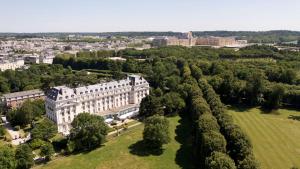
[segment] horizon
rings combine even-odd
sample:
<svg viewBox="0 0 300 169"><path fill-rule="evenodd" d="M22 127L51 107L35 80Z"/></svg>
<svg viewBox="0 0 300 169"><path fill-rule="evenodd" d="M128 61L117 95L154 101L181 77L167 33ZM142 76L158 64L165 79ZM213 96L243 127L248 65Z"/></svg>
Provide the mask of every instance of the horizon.
<svg viewBox="0 0 300 169"><path fill-rule="evenodd" d="M284 1L278 0L267 0L263 1L255 0L229 0L225 2L214 0L204 0L200 1L194 0L181 1L181 0L150 1L127 0L129 1L114 0L101 2L94 0L88 0L84 1L76 0L48 0L42 1L34 0L22 1L12 0L10 1L0 0L2 8L0 12L0 17L1 23L0 32L5 33L38 33L61 32L162 32L167 32L171 31L178 32L186 32L190 30L205 31L227 30L232 31L257 31L280 30L289 30L300 31L300 24L298 20L300 13L298 9L300 2L297 0L288 0Z"/></svg>
<svg viewBox="0 0 300 169"><path fill-rule="evenodd" d="M42 33L40 34L55 33L90 33L125 33L140 33L155 32L159 33L164 32L178 33L195 32L258 32L256 33L263 32L274 32L278 31L295 32L300 32L300 30L283 30L277 29L279 30L274 29L276 30L265 30L261 31L249 30L209 30L197 31L199 30L187 31L153 31L149 30L151 31L117 31L95 32L84 32L86 31L80 32L0 32L0 34L37 34Z"/></svg>

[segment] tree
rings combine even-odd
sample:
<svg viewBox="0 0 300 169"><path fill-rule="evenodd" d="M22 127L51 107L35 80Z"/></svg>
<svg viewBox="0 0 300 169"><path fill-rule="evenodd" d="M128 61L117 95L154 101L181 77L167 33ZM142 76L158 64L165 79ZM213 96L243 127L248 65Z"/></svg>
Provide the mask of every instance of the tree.
<svg viewBox="0 0 300 169"><path fill-rule="evenodd" d="M221 152L226 152L226 141L224 137L221 133L214 131L210 131L202 134L201 145L201 151L203 156L205 157L210 156L212 152L216 151Z"/></svg>
<svg viewBox="0 0 300 169"><path fill-rule="evenodd" d="M234 162L229 156L224 153L218 152L213 152L211 156L206 158L205 163L205 169L236 169L236 167Z"/></svg>
<svg viewBox="0 0 300 169"><path fill-rule="evenodd" d="M41 139L47 141L51 138L54 137L57 132L57 128L55 124L51 121L48 119L46 119L44 120L35 126L33 130L31 131L31 135L33 139Z"/></svg>
<svg viewBox="0 0 300 169"><path fill-rule="evenodd" d="M259 164L254 157L254 156L255 155L251 154L249 155L241 161L238 161L237 165L238 169L257 169L261 168L259 166Z"/></svg>
<svg viewBox="0 0 300 169"><path fill-rule="evenodd" d="M192 64L191 66L190 64L191 73L193 77L197 80L199 80L203 75L202 71L199 67L194 64Z"/></svg>
<svg viewBox="0 0 300 169"><path fill-rule="evenodd" d="M143 139L147 146L147 147L155 149L159 149L161 148L163 144L167 144L170 140L169 131L169 123L167 119L165 117L156 115L155 116L149 117L145 120L145 125L143 133Z"/></svg>
<svg viewBox="0 0 300 169"><path fill-rule="evenodd" d="M216 119L214 116L208 113L204 113L206 114L201 115L198 121L198 127L199 133L203 133L211 131L217 131L217 133L220 129L220 128Z"/></svg>
<svg viewBox="0 0 300 169"><path fill-rule="evenodd" d="M286 71L285 69L281 76L282 82L290 84L294 84L297 78L297 72L291 69L287 69Z"/></svg>
<svg viewBox="0 0 300 169"><path fill-rule="evenodd" d="M280 85L275 85L272 89L272 90L267 100L266 106L268 107L266 108L273 109L277 109L281 106L282 102L282 99L284 95L285 91L284 87Z"/></svg>
<svg viewBox="0 0 300 169"><path fill-rule="evenodd" d="M176 114L182 111L185 106L185 102L184 101L181 97L180 94L179 94L175 92L172 92L165 94L163 99L163 103L165 106L165 110L166 114Z"/></svg>
<svg viewBox="0 0 300 169"><path fill-rule="evenodd" d="M70 134L70 141L73 141L75 145L75 149L73 150L90 150L100 146L105 140L105 136L107 135L108 131L108 127L104 121L103 117L86 113L82 113L75 117L75 118L72 123L71 122L72 128Z"/></svg>
<svg viewBox="0 0 300 169"><path fill-rule="evenodd" d="M32 101L28 100L24 102L21 107L15 110L12 110L8 112L8 120L14 125L27 126L25 125L31 124L32 121L36 118L38 118L45 113L44 105L44 101L42 100L36 100Z"/></svg>
<svg viewBox="0 0 300 169"><path fill-rule="evenodd" d="M32 152L32 149L26 144L21 144L23 145L19 145L16 150L15 156L17 163L17 168L20 169L27 169L31 168L34 164L34 159L33 161L34 156Z"/></svg>
<svg viewBox="0 0 300 169"><path fill-rule="evenodd" d="M191 107L192 115L192 116L195 121L197 121L199 119L200 115L204 114L205 113L211 113L211 111L209 107L209 106L204 98L200 96L197 96L192 99Z"/></svg>
<svg viewBox="0 0 300 169"><path fill-rule="evenodd" d="M16 162L13 150L12 148L5 146L1 146L0 149L0 168L3 169L15 169L16 165Z"/></svg>
<svg viewBox="0 0 300 169"><path fill-rule="evenodd" d="M250 77L248 78L247 82L246 87L248 90L248 94L250 99L250 103L253 105L260 104L263 102L263 93L265 89L266 79L264 74L262 73L252 73Z"/></svg>
<svg viewBox="0 0 300 169"><path fill-rule="evenodd" d="M140 106L139 113L140 116L148 117L156 114L161 115L163 114L163 108L162 106L159 98L151 95L149 95L142 99Z"/></svg>
<svg viewBox="0 0 300 169"><path fill-rule="evenodd" d="M41 146L40 150L41 149L40 155L44 157L45 157L46 161L50 161L55 152L52 144L48 142L46 143L42 146Z"/></svg>
<svg viewBox="0 0 300 169"><path fill-rule="evenodd" d="M3 137L5 134L5 129L1 124L0 126L0 137Z"/></svg>
<svg viewBox="0 0 300 169"><path fill-rule="evenodd" d="M249 138L248 137L242 130L239 126L233 124L226 127L225 132L224 134L227 140L227 149L229 150L229 154L235 161L240 160L242 160L250 154L252 153L252 145Z"/></svg>

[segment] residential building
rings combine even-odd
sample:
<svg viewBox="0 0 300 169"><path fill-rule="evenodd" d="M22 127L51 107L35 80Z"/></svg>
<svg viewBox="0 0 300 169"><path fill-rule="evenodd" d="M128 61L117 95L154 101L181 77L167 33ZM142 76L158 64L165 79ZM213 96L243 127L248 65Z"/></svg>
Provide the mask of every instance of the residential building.
<svg viewBox="0 0 300 169"><path fill-rule="evenodd" d="M24 101L28 100L43 99L44 99L44 92L40 90L31 90L27 91L17 92L13 93L5 94L1 97L1 101L6 107L14 109L18 108L22 105Z"/></svg>
<svg viewBox="0 0 300 169"><path fill-rule="evenodd" d="M3 71L7 70L9 69L14 70L18 68L20 68L24 66L24 59L18 58L14 58L12 59L4 59L0 60L0 70Z"/></svg>
<svg viewBox="0 0 300 169"><path fill-rule="evenodd" d="M61 86L55 87L48 91L45 104L47 117L56 123L58 128L58 132L68 135L71 128L71 123L78 114L86 112L91 114L103 116L104 118L108 118L112 116L121 116L130 111L134 111L138 110L140 102L143 98L149 94L149 85L147 81L142 77L137 75L129 75L126 79L115 81L80 87L74 88L70 88L65 86Z"/></svg>

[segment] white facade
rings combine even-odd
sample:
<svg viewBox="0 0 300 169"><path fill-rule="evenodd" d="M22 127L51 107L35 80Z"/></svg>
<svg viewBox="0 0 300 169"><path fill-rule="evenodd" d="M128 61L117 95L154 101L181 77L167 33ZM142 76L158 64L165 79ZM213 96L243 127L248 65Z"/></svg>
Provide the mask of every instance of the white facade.
<svg viewBox="0 0 300 169"><path fill-rule="evenodd" d="M24 66L24 60L22 59L17 59L13 61L8 60L4 60L0 61L0 70L3 71L10 69L10 70L14 70L18 68L20 68Z"/></svg>
<svg viewBox="0 0 300 169"><path fill-rule="evenodd" d="M50 90L47 94L45 106L46 106L46 111L47 117L56 123L58 128L58 131L64 134L69 134L71 127L71 123L78 114L86 112L87 113L103 116L107 116L119 113L118 112L126 110L126 108L138 107L142 99L149 94L149 85L147 81L140 76L136 75L129 75L126 79L93 85L75 88L71 88L64 86L55 87Z"/></svg>

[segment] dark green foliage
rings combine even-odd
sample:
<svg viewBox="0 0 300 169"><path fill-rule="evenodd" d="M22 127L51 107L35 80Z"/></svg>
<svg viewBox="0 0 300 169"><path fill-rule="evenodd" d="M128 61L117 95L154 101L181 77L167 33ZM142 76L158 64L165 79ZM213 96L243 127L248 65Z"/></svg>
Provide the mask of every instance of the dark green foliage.
<svg viewBox="0 0 300 169"><path fill-rule="evenodd" d="M203 75L202 71L199 67L194 64L193 63L190 67L192 76L197 80L200 79Z"/></svg>
<svg viewBox="0 0 300 169"><path fill-rule="evenodd" d="M213 152L211 156L207 157L205 161L205 169L236 169L236 167L234 161L227 155L223 153L219 152Z"/></svg>
<svg viewBox="0 0 300 169"><path fill-rule="evenodd" d="M161 149L163 144L167 144L170 140L169 127L169 123L167 119L165 117L155 115L157 116L148 117L145 121L145 125L143 133L143 139L147 146L148 147L151 149Z"/></svg>
<svg viewBox="0 0 300 169"><path fill-rule="evenodd" d="M5 133L5 129L1 124L0 126L0 137L4 137Z"/></svg>
<svg viewBox="0 0 300 169"><path fill-rule="evenodd" d="M214 131L219 132L220 128L215 117L208 113L204 113L206 114L202 114L199 118L198 123L198 127L199 133L203 133L211 131Z"/></svg>
<svg viewBox="0 0 300 169"><path fill-rule="evenodd" d="M28 169L30 168L34 165L34 161L33 160L34 156L32 152L32 149L26 144L22 144L24 145L19 145L16 150L15 156L17 163L17 168L20 169Z"/></svg>
<svg viewBox="0 0 300 169"><path fill-rule="evenodd" d="M16 165L16 162L14 152L12 148L5 146L1 146L0 149L0 168L3 169L15 169Z"/></svg>
<svg viewBox="0 0 300 169"><path fill-rule="evenodd" d="M280 85L277 85L273 87L265 105L268 109L277 109L281 106L282 102L282 99L285 93L285 89L284 87Z"/></svg>
<svg viewBox="0 0 300 169"><path fill-rule="evenodd" d="M55 152L52 144L48 142L46 142L42 147L41 145L40 151L41 149L40 155L44 157L45 157L46 162L47 161L50 161Z"/></svg>
<svg viewBox="0 0 300 169"><path fill-rule="evenodd" d="M225 153L226 151L226 141L223 135L218 132L214 131L210 131L202 134L201 145L201 154L205 157L209 156L215 151L221 152Z"/></svg>
<svg viewBox="0 0 300 169"><path fill-rule="evenodd" d="M225 113L224 108L221 101L219 97L208 83L204 80L200 80L199 85L203 91L205 97L209 104L213 114L216 118L221 128L221 130L220 130L226 139L227 143L227 150L230 156L235 162L237 164L242 161L244 166L252 166L256 167L257 163L253 156L251 158L252 152L252 145L249 139L246 134L242 131L240 127L234 124L232 118L228 115Z"/></svg>
<svg viewBox="0 0 300 169"><path fill-rule="evenodd" d="M30 141L30 147L34 150L38 149L39 148L46 143L44 142L46 141L44 141L40 139L34 139Z"/></svg>
<svg viewBox="0 0 300 169"><path fill-rule="evenodd" d="M256 161L253 154L251 154L249 155L241 161L238 161L237 166L238 169L259 169L260 167L259 163Z"/></svg>
<svg viewBox="0 0 300 169"><path fill-rule="evenodd" d="M211 112L209 106L206 101L206 100L201 97L194 97L194 99L192 99L191 109L192 113L193 114L191 114L194 121L198 120L199 116L205 113L209 113Z"/></svg>
<svg viewBox="0 0 300 169"><path fill-rule="evenodd" d="M47 119L44 120L38 124L37 123L31 132L31 135L33 139L41 139L47 141L51 138L54 137L57 132L57 126L51 121Z"/></svg>
<svg viewBox="0 0 300 169"><path fill-rule="evenodd" d="M248 155L252 153L252 146L250 141L246 134L242 131L240 127L236 125L231 125L226 127L225 132L224 134L227 140L227 146L231 157L236 160L241 160L247 157Z"/></svg>
<svg viewBox="0 0 300 169"><path fill-rule="evenodd" d="M163 98L163 104L165 107L164 111L165 111L166 114L176 114L180 112L184 109L185 105L185 103L184 101L178 93L174 92L170 92L170 93L165 94Z"/></svg>
<svg viewBox="0 0 300 169"><path fill-rule="evenodd" d="M72 128L70 134L70 141L75 143L75 150L79 151L84 150L90 150L99 147L105 140L105 138L108 132L108 127L105 123L103 117L86 113L82 113L75 117L75 118L72 123L71 122Z"/></svg>
<svg viewBox="0 0 300 169"><path fill-rule="evenodd" d="M141 102L139 111L139 115L144 117L148 117L156 114L161 115L163 114L163 106L162 106L160 98L152 95L149 95L144 98L143 98Z"/></svg>
<svg viewBox="0 0 300 169"><path fill-rule="evenodd" d="M247 93L250 99L251 104L254 105L260 104L263 103L264 100L263 95L264 89L266 85L266 79L264 75L265 74L259 73L252 73L247 82L247 87L246 85L247 91Z"/></svg>
<svg viewBox="0 0 300 169"><path fill-rule="evenodd" d="M10 122L14 125L27 126L25 125L31 124L32 121L33 123L33 120L40 117L44 114L45 114L44 101L42 100L36 100L32 101L28 100L23 103L21 107L15 110L11 110L7 113L7 117Z"/></svg>

